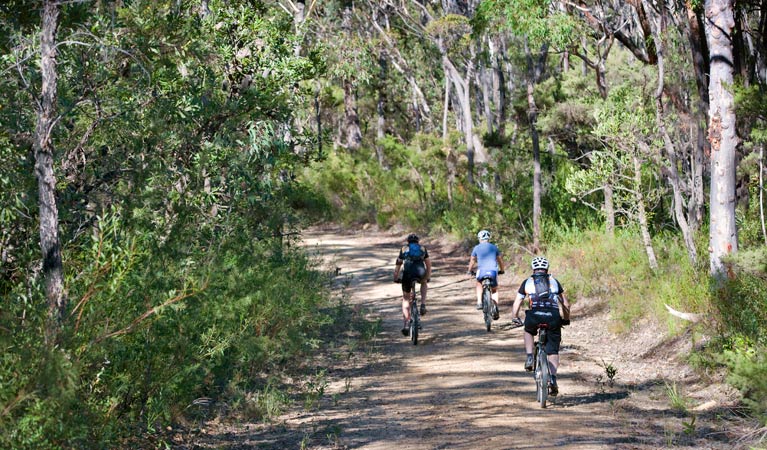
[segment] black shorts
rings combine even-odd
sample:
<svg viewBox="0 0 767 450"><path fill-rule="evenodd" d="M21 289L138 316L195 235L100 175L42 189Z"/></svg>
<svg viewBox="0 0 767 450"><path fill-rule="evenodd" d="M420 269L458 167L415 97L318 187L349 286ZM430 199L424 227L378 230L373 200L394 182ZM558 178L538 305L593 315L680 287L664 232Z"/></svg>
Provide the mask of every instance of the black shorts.
<svg viewBox="0 0 767 450"><path fill-rule="evenodd" d="M402 281L402 292L409 292L413 280L420 282L425 278L427 272L424 264L406 264L403 272Z"/></svg>
<svg viewBox="0 0 767 450"><path fill-rule="evenodd" d="M561 317L558 309L552 308L540 308L542 309L527 310L525 315L524 328L526 332L537 336L538 324L545 323L549 325L547 332L547 340L544 346L546 353L550 355L558 354L561 341Z"/></svg>

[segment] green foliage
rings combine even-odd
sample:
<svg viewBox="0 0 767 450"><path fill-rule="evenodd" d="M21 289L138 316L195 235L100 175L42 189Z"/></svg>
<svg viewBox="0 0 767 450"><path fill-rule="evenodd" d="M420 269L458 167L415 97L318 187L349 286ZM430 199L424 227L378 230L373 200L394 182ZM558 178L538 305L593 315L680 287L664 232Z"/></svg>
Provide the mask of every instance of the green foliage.
<svg viewBox="0 0 767 450"><path fill-rule="evenodd" d="M680 324L666 313L664 304L688 311L707 311L709 303L709 298L706 273L699 268L692 267L684 255L685 249L677 236L659 236L654 241L654 245L661 250L657 254L660 267L654 272L648 266L645 253L637 233L632 230L617 230L613 237L602 231L592 230L586 231L574 229L569 231L560 228L557 235L552 236L551 249L547 254L554 267L555 273L567 271L561 278L574 299L595 297L608 299L611 307L611 314L615 321L613 328L618 332L628 330L637 319L647 316L667 318L669 330L674 332Z"/></svg>
<svg viewBox="0 0 767 450"><path fill-rule="evenodd" d="M292 126L293 110L303 99L302 82L324 70L313 51L297 57L292 20L262 2L210 2L211 14L201 16L195 3L135 1L124 4L79 4L63 7L58 63L61 124L53 131L68 307L59 346L53 349L41 340L48 310L41 286L34 173L32 169L30 132L34 127L34 90L28 83L37 83L33 30L0 16L4 37L3 69L8 76L0 80L4 102L0 107L0 246L3 256L0 290L5 305L0 311L0 418L1 448L110 448L126 446L126 437L158 432L174 422L210 412L206 404L232 404L262 419L278 412L288 400L282 378L300 369L305 356L316 348L327 327L340 317L330 306L329 278L318 270L289 237L304 220L327 209L323 199L294 182L294 174L315 157Z"/></svg>
<svg viewBox="0 0 767 450"><path fill-rule="evenodd" d="M688 400L685 396L679 389L676 383L671 383L665 382L665 392L668 398L671 408L678 413L687 414L689 409Z"/></svg>
<svg viewBox="0 0 767 450"><path fill-rule="evenodd" d="M558 48L564 48L579 36L579 26L574 17L561 11L554 11L548 1L540 0L492 0L481 3L477 13L487 21L497 20L506 29L518 36L526 36L530 41L532 47L538 47L543 44L548 44Z"/></svg>
<svg viewBox="0 0 767 450"><path fill-rule="evenodd" d="M745 341L735 344L731 350L725 350L722 355L722 360L729 370L728 381L740 390L743 395L743 402L761 417L762 422L767 425L767 346Z"/></svg>
<svg viewBox="0 0 767 450"><path fill-rule="evenodd" d="M767 253L763 247L757 251L744 251L738 254L732 259L733 269L736 276L728 281L722 291L716 293L716 303L723 323L728 333L737 336L742 336L755 345L767 346L767 294L764 289L765 282L767 282Z"/></svg>

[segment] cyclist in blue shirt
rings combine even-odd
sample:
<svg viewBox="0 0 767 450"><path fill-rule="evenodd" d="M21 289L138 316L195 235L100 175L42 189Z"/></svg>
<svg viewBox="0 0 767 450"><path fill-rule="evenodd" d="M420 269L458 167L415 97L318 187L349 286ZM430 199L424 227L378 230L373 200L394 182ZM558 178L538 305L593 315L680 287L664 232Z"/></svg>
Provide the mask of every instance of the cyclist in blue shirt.
<svg viewBox="0 0 767 450"><path fill-rule="evenodd" d="M402 330L403 335L409 335L410 307L410 287L413 280L417 280L420 284L421 303L419 312L422 317L426 314L426 301L428 288L427 284L430 279L431 273L431 263L428 252L419 242L419 237L415 234L410 234L407 238L407 245L401 248L395 264L394 281L402 284L402 311L404 324Z"/></svg>
<svg viewBox="0 0 767 450"><path fill-rule="evenodd" d="M549 263L547 259L541 256L537 256L532 259L531 266L534 273L520 285L512 310L513 319L514 323L520 323L518 317L523 300L529 297L529 309L525 311L524 329L523 340L527 356L524 366L525 370L531 371L533 367L533 352L534 336L538 331L538 325L542 323L548 324L548 337L544 347L548 357L551 376L550 395L555 396L558 392L556 377L559 360L559 349L561 341L561 326L570 324L570 305L564 293L564 288L558 280L548 273Z"/></svg>
<svg viewBox="0 0 767 450"><path fill-rule="evenodd" d="M467 271L471 273L476 265L476 289L477 309L482 309L482 292L483 288L481 280L488 276L491 278L492 294L492 299L496 306L493 319L497 321L499 317L498 308L498 284L497 275L504 273L504 267L500 251L497 246L489 242L491 236L489 231L485 230L481 230L477 236L480 243L473 248Z"/></svg>

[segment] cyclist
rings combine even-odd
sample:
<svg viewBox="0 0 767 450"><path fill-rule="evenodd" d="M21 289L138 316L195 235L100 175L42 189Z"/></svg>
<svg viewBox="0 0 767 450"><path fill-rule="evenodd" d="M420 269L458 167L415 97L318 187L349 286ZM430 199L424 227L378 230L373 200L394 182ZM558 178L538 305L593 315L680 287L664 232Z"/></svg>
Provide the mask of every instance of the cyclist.
<svg viewBox="0 0 767 450"><path fill-rule="evenodd" d="M410 307L410 287L413 280L420 281L421 302L419 311L422 316L426 314L427 284L431 275L431 262L429 258L428 251L419 242L419 237L415 234L410 234L407 238L407 244L401 248L395 264L394 281L402 284L402 311L404 324L402 330L403 335L409 335ZM404 264L404 268L400 279L400 272Z"/></svg>
<svg viewBox="0 0 767 450"><path fill-rule="evenodd" d="M490 276L492 289L492 299L495 305L493 320L499 320L498 297L498 284L497 275L504 273L504 267L500 251L497 246L489 242L491 236L489 231L485 230L481 230L477 235L480 243L474 247L472 251L468 266L467 273L472 274L475 266L477 267L476 272L476 297L477 301L476 305L477 309L482 309L482 293L483 287L481 282L482 278Z"/></svg>
<svg viewBox="0 0 767 450"><path fill-rule="evenodd" d="M533 366L533 351L534 335L537 334L539 324L544 323L548 324L548 338L545 344L545 351L548 356L551 378L550 395L555 396L559 392L556 379L557 368L559 364L559 350L561 339L561 326L569 324L570 314L570 305L564 294L564 289L560 282L548 273L549 263L545 257L537 256L532 259L531 266L534 273L520 285L512 310L513 320L517 323L521 323L518 318L520 306L525 298L529 298L529 309L525 311L524 332L524 344L527 357L524 366L525 370L531 371Z"/></svg>

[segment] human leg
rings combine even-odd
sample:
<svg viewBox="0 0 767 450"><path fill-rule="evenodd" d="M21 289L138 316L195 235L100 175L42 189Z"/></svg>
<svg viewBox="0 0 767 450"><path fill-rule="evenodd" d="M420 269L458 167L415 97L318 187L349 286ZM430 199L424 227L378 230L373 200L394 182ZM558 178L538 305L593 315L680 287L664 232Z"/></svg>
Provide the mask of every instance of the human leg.
<svg viewBox="0 0 767 450"><path fill-rule="evenodd" d="M483 288L482 284L478 281L476 283L476 303L477 309L482 309L482 294Z"/></svg>
<svg viewBox="0 0 767 450"><path fill-rule="evenodd" d="M492 292L491 297L494 304L495 305L493 317L494 321L499 319L499 304L498 306L499 299L499 295L498 291L497 286L492 288Z"/></svg>
<svg viewBox="0 0 767 450"><path fill-rule="evenodd" d="M560 316L558 314L553 314L549 323L550 327L549 333L549 337L546 344L546 349L548 357L549 368L551 376L550 390L550 394L555 397L558 393L557 372L560 361L559 352L561 341L561 321Z"/></svg>
<svg viewBox="0 0 767 450"><path fill-rule="evenodd" d="M538 321L536 316L528 309L525 314L524 327L523 339L526 355L526 361L524 367L526 371L531 371L533 366L533 357L534 335L537 331Z"/></svg>

